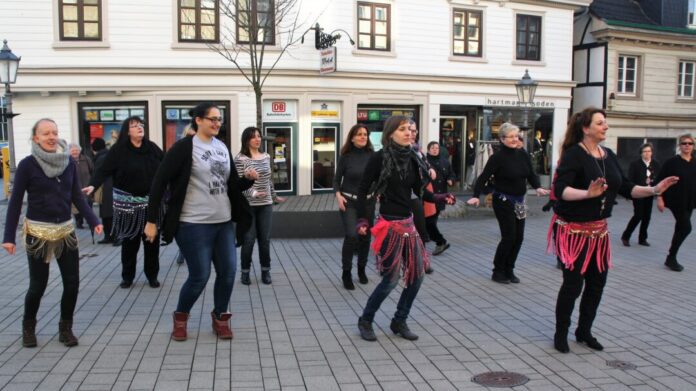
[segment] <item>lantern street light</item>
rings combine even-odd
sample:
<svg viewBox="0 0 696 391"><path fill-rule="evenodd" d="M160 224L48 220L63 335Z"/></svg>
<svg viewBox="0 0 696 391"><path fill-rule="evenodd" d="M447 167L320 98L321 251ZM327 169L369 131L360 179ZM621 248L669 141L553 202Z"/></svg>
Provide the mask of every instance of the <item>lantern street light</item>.
<svg viewBox="0 0 696 391"><path fill-rule="evenodd" d="M524 109L524 114L523 123L520 127L521 130L529 130L528 121L529 107L533 104L536 91L538 83L530 77L528 70L525 70L525 74L515 85L517 92L519 102L523 105Z"/></svg>
<svg viewBox="0 0 696 391"><path fill-rule="evenodd" d="M16 168L15 159L15 152L13 128L13 117L19 114L12 113L12 94L10 85L15 83L19 64L21 57L17 57L10 49L7 44L7 40L4 40L2 49L0 51L0 83L5 84L5 108L2 114L2 119L7 125L8 142L9 146L10 180L10 192L13 182Z"/></svg>

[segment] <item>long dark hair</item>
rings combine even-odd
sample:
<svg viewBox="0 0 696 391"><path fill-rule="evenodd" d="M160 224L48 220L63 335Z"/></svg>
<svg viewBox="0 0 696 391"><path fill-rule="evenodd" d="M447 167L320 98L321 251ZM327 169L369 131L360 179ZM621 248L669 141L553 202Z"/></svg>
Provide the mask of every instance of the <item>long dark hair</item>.
<svg viewBox="0 0 696 391"><path fill-rule="evenodd" d="M411 118L401 115L395 115L388 118L384 123L382 136L381 143L384 148L392 143L391 136L401 124L405 123L409 123L412 121Z"/></svg>
<svg viewBox="0 0 696 391"><path fill-rule="evenodd" d="M219 108L215 103L211 102L202 102L193 108L189 110L189 115L191 118L191 128L196 131L198 130L198 126L196 122L196 118L205 118L208 114L211 108Z"/></svg>
<svg viewBox="0 0 696 391"><path fill-rule="evenodd" d="M129 134L129 130L131 123L136 122L134 123L139 123L144 125L144 122L141 117L137 116L130 116L123 121L121 127L118 138L115 145L123 145L130 141ZM147 136L144 136L143 141L147 140Z"/></svg>
<svg viewBox="0 0 696 391"><path fill-rule="evenodd" d="M260 137L261 133L257 127L252 126L248 126L250 127L245 128L241 136L241 146L240 153L248 157L251 157L251 151L250 153L249 143L252 138L254 138L255 134L258 133Z"/></svg>
<svg viewBox="0 0 696 391"><path fill-rule="evenodd" d="M365 129L368 135L367 143L365 149L370 152L374 150L373 146L369 138L369 131L365 125L361 124L354 124L350 129L347 135L344 143L340 150L340 155L344 155L353 151L355 147L351 139L356 136L360 129Z"/></svg>
<svg viewBox="0 0 696 391"><path fill-rule="evenodd" d="M568 123L561 149L561 153L568 149L570 147L582 141L584 136L583 128L591 126L593 115L600 112L606 118L606 114L604 110L596 107L588 107L583 110L572 115Z"/></svg>

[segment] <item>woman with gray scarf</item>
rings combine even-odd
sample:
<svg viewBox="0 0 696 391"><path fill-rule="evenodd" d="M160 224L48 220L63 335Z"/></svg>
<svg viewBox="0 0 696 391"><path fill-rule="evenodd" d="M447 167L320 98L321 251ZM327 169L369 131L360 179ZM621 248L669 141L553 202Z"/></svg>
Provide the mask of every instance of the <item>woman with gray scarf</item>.
<svg viewBox="0 0 696 391"><path fill-rule="evenodd" d="M96 233L101 233L103 228L82 194L76 165L70 158L66 142L58 138L57 124L51 119L44 118L38 121L32 129L32 153L18 164L12 194L8 206L2 247L12 256L16 251L16 233L25 192L27 193L27 208L23 229L30 279L29 288L26 295L23 323L23 347L35 347L37 343L35 332L38 309L48 281L50 260L55 256L60 270L64 288L61 303L61 312L59 326L59 341L68 346L75 346L79 342L72 332L73 313L76 305L79 286L79 259L77 238L71 215L71 203L75 205Z"/></svg>

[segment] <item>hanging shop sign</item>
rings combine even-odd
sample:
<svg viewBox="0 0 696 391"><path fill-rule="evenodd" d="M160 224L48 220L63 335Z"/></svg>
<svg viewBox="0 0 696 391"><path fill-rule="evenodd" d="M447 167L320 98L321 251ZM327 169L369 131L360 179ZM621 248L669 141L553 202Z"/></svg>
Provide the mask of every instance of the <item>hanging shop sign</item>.
<svg viewBox="0 0 696 391"><path fill-rule="evenodd" d="M335 102L313 101L311 105L311 117L314 122L340 122L340 102Z"/></svg>
<svg viewBox="0 0 696 391"><path fill-rule="evenodd" d="M326 74L335 72L337 69L337 60L336 53L337 55L336 47L332 46L325 49L320 49L320 74Z"/></svg>
<svg viewBox="0 0 696 391"><path fill-rule="evenodd" d="M297 101L291 100L265 100L263 103L263 122L297 122Z"/></svg>

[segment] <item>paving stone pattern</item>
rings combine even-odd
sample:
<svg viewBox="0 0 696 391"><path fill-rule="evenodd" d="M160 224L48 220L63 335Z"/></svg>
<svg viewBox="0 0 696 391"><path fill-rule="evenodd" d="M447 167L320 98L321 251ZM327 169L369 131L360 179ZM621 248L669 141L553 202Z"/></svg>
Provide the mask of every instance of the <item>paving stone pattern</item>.
<svg viewBox="0 0 696 391"><path fill-rule="evenodd" d="M340 239L272 240L272 286L261 285L257 260L250 287L236 283L231 302L233 341L217 341L211 330L212 280L191 314L188 342L170 341L171 319L187 269L174 264L176 245L161 248L161 289L147 287L139 259L139 274L132 289L120 290L120 249L91 243L87 229L80 231L81 254L99 254L81 260L81 290L74 322L80 345L69 349L58 342L57 328L62 287L57 265L52 263L49 283L38 317L38 348L21 348L21 321L28 278L25 254L20 250L16 256L0 255L0 379L0 387L9 390L181 390L188 389L379 390L484 390L470 379L476 374L489 371L514 371L529 377L530 381L514 390L696 390L696 271L694 234L686 240L680 256L686 270L676 274L662 266L674 223L670 215L654 213L650 231L651 247L621 247L619 237L632 209L629 203L621 200L611 221L614 263L593 332L605 346L604 352L595 352L570 340L571 354L558 354L552 347L555 299L561 281L554 258L544 253L549 215L535 212L527 221L526 238L515 270L522 284L500 285L490 280L492 258L500 233L493 217L441 221L441 227L453 246L441 256L433 257L434 273L426 278L408 322L421 339L413 343L392 335L388 328L399 294L394 291L375 318L378 343L360 340L355 322L378 279L371 263L368 286L356 283L356 291L344 291L340 279ZM638 366L635 370L614 369L606 365L611 360L623 360Z"/></svg>

